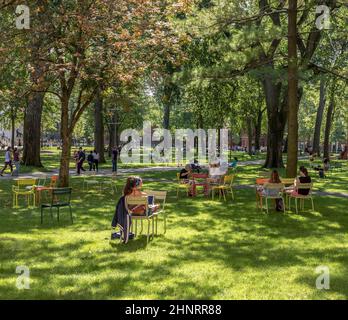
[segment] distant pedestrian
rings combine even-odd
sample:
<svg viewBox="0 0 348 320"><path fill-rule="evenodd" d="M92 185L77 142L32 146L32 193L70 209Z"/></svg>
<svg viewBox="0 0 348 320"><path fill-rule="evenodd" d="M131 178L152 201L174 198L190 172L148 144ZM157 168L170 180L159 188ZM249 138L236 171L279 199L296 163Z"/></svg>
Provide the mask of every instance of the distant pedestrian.
<svg viewBox="0 0 348 320"><path fill-rule="evenodd" d="M90 151L89 155L88 155L87 159L89 166L89 171L92 171L92 168L94 171L94 162L93 151Z"/></svg>
<svg viewBox="0 0 348 320"><path fill-rule="evenodd" d="M118 154L118 150L115 146L112 151L112 172L117 172L117 168Z"/></svg>
<svg viewBox="0 0 348 320"><path fill-rule="evenodd" d="M83 164L86 158L84 150L83 151L81 147L79 150L78 157L77 170L77 174L80 174L82 169L82 171L85 171L84 167L83 169Z"/></svg>
<svg viewBox="0 0 348 320"><path fill-rule="evenodd" d="M95 149L93 153L94 163L94 168L98 173L99 167L100 156L99 154Z"/></svg>
<svg viewBox="0 0 348 320"><path fill-rule="evenodd" d="M15 166L15 170L13 174L17 176L19 175L20 167L20 155L19 151L17 147L15 147L13 151L13 161Z"/></svg>
<svg viewBox="0 0 348 320"><path fill-rule="evenodd" d="M6 152L5 153L5 163L4 167L1 172L0 175L1 176L3 176L4 171L6 170L9 165L11 171L11 175L13 173L13 169L11 153L11 147L8 147Z"/></svg>

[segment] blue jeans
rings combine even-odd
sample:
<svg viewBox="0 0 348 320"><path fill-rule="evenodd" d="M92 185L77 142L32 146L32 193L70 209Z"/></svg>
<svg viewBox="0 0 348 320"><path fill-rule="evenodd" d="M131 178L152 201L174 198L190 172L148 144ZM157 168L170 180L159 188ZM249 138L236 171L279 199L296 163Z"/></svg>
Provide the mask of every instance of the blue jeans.
<svg viewBox="0 0 348 320"><path fill-rule="evenodd" d="M17 176L19 175L20 167L20 161L14 161L15 169L13 173L13 174Z"/></svg>
<svg viewBox="0 0 348 320"><path fill-rule="evenodd" d="M117 172L117 161L116 160L112 160L112 170L113 172Z"/></svg>

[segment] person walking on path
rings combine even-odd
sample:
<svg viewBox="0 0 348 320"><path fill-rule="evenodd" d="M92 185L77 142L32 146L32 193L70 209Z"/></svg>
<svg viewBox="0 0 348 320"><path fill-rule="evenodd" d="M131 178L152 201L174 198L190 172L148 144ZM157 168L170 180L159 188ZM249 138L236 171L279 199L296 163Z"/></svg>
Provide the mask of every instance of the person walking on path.
<svg viewBox="0 0 348 320"><path fill-rule="evenodd" d="M112 151L112 172L117 172L117 168L118 154L118 150L115 146Z"/></svg>
<svg viewBox="0 0 348 320"><path fill-rule="evenodd" d="M81 170L84 171L86 170L83 168L83 164L86 158L86 156L84 150L83 151L81 147L79 150L78 156L77 173L79 175L81 174Z"/></svg>
<svg viewBox="0 0 348 320"><path fill-rule="evenodd" d="M20 166L20 155L19 151L17 147L15 147L13 151L13 160L15 167L15 169L13 173L14 175L19 176Z"/></svg>
<svg viewBox="0 0 348 320"><path fill-rule="evenodd" d="M99 154L95 149L93 153L94 163L94 168L98 173L99 168L99 164L100 156Z"/></svg>
<svg viewBox="0 0 348 320"><path fill-rule="evenodd" d="M1 172L0 175L1 176L3 176L4 171L6 170L9 165L11 171L11 175L13 173L13 169L11 153L11 147L8 147L6 152L5 153L5 163L4 167Z"/></svg>
<svg viewBox="0 0 348 320"><path fill-rule="evenodd" d="M93 151L89 151L91 152L89 153L87 159L89 166L89 171L93 171L91 170L94 169L94 162Z"/></svg>

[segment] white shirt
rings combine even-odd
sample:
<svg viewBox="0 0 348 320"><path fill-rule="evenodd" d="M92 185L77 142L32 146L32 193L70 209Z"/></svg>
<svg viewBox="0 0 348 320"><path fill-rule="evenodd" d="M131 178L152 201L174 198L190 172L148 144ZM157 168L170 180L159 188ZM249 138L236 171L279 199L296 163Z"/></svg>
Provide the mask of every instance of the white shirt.
<svg viewBox="0 0 348 320"><path fill-rule="evenodd" d="M5 156L5 162L10 162L11 160L11 156L10 151L6 151Z"/></svg>
<svg viewBox="0 0 348 320"><path fill-rule="evenodd" d="M94 160L98 160L99 162L100 156L98 153L93 153L93 156Z"/></svg>

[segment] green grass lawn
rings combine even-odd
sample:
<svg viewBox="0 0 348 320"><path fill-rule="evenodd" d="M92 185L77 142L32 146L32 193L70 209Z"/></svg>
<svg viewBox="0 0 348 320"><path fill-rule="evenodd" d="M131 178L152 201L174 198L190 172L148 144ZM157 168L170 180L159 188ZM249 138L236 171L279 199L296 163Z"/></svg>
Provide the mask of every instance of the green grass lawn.
<svg viewBox="0 0 348 320"><path fill-rule="evenodd" d="M11 181L0 180L0 299L348 299L348 231L347 198L325 196L315 198L316 212L289 213L284 214L273 211L268 215L257 210L255 204L255 191L251 188L236 189L236 200L227 202L207 200L201 195L194 199L188 199L183 196L177 201L173 184L166 181L175 178L175 172L151 172L143 175L145 188L168 191L168 230L164 236L161 222L158 236L146 247L146 235L141 235L124 246L118 242L110 243L110 225L116 203L125 179L120 177L117 196L107 192L91 191L83 194L81 178L72 178L74 223L70 223L68 211L63 212L60 223L46 214L44 224L40 224L39 209L11 209ZM315 179L316 189L337 191L348 193L348 172L344 171L332 174L327 180ZM16 266L29 266L31 279L30 290L20 290L16 288ZM317 276L315 269L319 266L328 266L330 270L330 290L317 290L315 284ZM236 185L252 184L260 169L256 165L240 168Z"/></svg>

